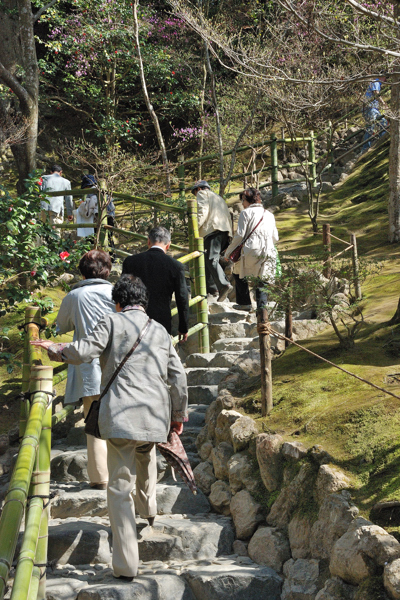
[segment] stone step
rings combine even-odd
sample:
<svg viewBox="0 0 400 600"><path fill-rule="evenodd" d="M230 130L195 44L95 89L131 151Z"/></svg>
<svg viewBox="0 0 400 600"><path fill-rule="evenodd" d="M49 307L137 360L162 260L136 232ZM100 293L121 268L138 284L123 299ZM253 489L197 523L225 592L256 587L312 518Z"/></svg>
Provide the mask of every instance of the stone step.
<svg viewBox="0 0 400 600"><path fill-rule="evenodd" d="M189 386L200 385L217 385L225 378L228 373L229 369L227 368L186 368L187 382Z"/></svg>
<svg viewBox="0 0 400 600"><path fill-rule="evenodd" d="M217 340L213 342L211 348L213 352L230 351L243 351L251 348L252 340L247 337L241 337L237 337L223 338Z"/></svg>
<svg viewBox="0 0 400 600"><path fill-rule="evenodd" d="M211 560L204 559L198 560L170 561L164 564L159 561L139 562L138 576L131 582L122 582L112 577L112 568L96 565L97 569L87 565L82 568L76 568L72 565L48 569L47 580L47 600L209 600L268 600L279 600L282 580L272 569L256 564L247 557L233 555Z"/></svg>
<svg viewBox="0 0 400 600"><path fill-rule="evenodd" d="M68 484L55 490L57 495L51 500L50 507L51 518L56 519L92 517L107 517L107 490L94 490L89 488L79 489L76 485ZM184 483L172 482L158 483L156 488L157 506L158 514L179 514L183 513L192 515L208 513L211 509L208 500L200 490L195 496Z"/></svg>
<svg viewBox="0 0 400 600"><path fill-rule="evenodd" d="M190 427L203 427L205 420L205 414L208 407L208 404L197 403L196 405L192 405L188 407L189 420L187 424L184 425L184 430L187 426Z"/></svg>
<svg viewBox="0 0 400 600"><path fill-rule="evenodd" d="M217 340L229 338L236 338L255 337L257 330L256 324L244 322L233 323L227 322L229 323L217 324L209 324L209 331L210 342L211 346ZM228 351L228 348L224 349ZM221 348L222 351L224 348Z"/></svg>
<svg viewBox="0 0 400 600"><path fill-rule="evenodd" d="M214 558L222 554L231 554L234 537L234 532L231 520L227 517L208 514L200 516L166 515L157 517L153 527L149 527L146 520L137 518L139 558L144 561L155 560L167 561L172 560L205 559ZM111 560L112 536L108 521L105 517L86 518L82 519L73 518L52 520L49 525L49 540L48 561L57 564L70 564L74 566L86 564L109 564Z"/></svg>
<svg viewBox="0 0 400 600"><path fill-rule="evenodd" d="M185 363L186 367L191 368L197 367L204 368L209 367L213 368L217 367L221 368L228 368L232 366L237 360L241 356L241 352L238 351L234 352L225 352L221 351L217 353L202 354L198 353L192 354L187 357Z"/></svg>
<svg viewBox="0 0 400 600"><path fill-rule="evenodd" d="M199 385L195 386L188 386L188 391L189 405L194 405L198 403L209 405L217 398L218 392L218 385Z"/></svg>
<svg viewBox="0 0 400 600"><path fill-rule="evenodd" d="M255 313L251 313L243 311L238 311L229 311L212 314L209 314L209 323L213 324L234 323L244 322L245 323L256 323L256 317Z"/></svg>

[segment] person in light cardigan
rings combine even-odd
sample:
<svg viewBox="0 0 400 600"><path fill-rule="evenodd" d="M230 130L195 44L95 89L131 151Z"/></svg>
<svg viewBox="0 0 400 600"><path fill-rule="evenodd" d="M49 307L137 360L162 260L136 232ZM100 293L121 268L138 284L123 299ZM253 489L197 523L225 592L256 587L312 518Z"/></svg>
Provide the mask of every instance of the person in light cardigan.
<svg viewBox="0 0 400 600"><path fill-rule="evenodd" d="M156 514L156 489L157 473L155 447L156 442L166 442L170 428L182 434L183 422L188 420L187 406L188 402L186 375L166 329L152 319L146 333L101 400L99 419L99 427L102 438L107 440L109 481L107 491L107 500L113 539L113 569L115 577L130 580L137 574L139 560L135 516L135 504L138 513L152 525ZM113 288L112 295L117 313L105 315L86 338L67 344L55 344L47 340L38 340L32 344L47 349L50 359L75 364L88 363L98 356L102 371L101 389L105 388L117 368L132 347L149 320L146 311L148 300L147 290L140 278L129 275L122 275ZM132 494L136 476L136 490L134 499Z"/></svg>

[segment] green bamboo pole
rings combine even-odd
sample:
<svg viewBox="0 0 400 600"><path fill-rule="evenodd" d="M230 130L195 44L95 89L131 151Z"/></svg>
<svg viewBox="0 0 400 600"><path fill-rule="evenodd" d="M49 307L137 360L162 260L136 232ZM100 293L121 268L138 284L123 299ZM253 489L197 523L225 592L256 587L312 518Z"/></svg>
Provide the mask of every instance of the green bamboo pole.
<svg viewBox="0 0 400 600"><path fill-rule="evenodd" d="M196 296L196 297L189 300L189 307L193 306L199 303L203 300L203 296ZM178 314L178 310L176 307L171 310L171 316L174 316Z"/></svg>
<svg viewBox="0 0 400 600"><path fill-rule="evenodd" d="M38 567L34 567L31 580L31 584L29 590L27 600L37 600L38 593L40 580L40 570Z"/></svg>
<svg viewBox="0 0 400 600"><path fill-rule="evenodd" d="M203 238L199 237L194 239L196 250L201 254L197 260L198 268L198 292L202 299L198 306L198 321L206 326L199 331L199 344L201 353L209 353L210 351L209 331L208 324L208 308L206 284L205 262L204 253L204 242Z"/></svg>
<svg viewBox="0 0 400 600"><path fill-rule="evenodd" d="M188 337L189 337L200 331L202 329L208 326L202 323L198 323L188 330ZM172 342L174 346L175 345L179 342L179 336L176 336L172 338Z"/></svg>
<svg viewBox="0 0 400 600"><path fill-rule="evenodd" d="M189 253L193 253L195 249L194 246L194 238L193 221L192 214L195 209L197 215L197 202L195 198L192 198L187 198L188 217L188 226L189 248ZM193 262L191 262L189 268L190 275L191 281L191 294L193 297L196 295L194 282L195 278L195 268Z"/></svg>
<svg viewBox="0 0 400 600"><path fill-rule="evenodd" d="M58 423L68 416L69 414L73 413L75 409L75 405L68 405L64 407L63 408L63 409L56 413L52 415L52 427L53 427Z"/></svg>
<svg viewBox="0 0 400 600"><path fill-rule="evenodd" d="M179 188L179 197L181 201L185 201L185 174L184 155L180 155L178 160L179 160L178 168Z"/></svg>
<svg viewBox="0 0 400 600"><path fill-rule="evenodd" d="M277 143L277 139L275 134L271 134L271 161L272 167L271 171L272 189L272 198L275 199L279 193L278 178L278 160Z"/></svg>
<svg viewBox="0 0 400 600"><path fill-rule="evenodd" d="M195 251L191 253L177 259L177 260L183 264L184 264L190 261L195 258L196 258L200 256L199 252Z"/></svg>
<svg viewBox="0 0 400 600"><path fill-rule="evenodd" d="M21 392L25 393L29 390L30 370L32 362L40 360L41 354L33 350L34 347L30 345L29 341L39 339L39 327L41 323L41 308L30 306L25 309L24 331L25 329L24 345ZM19 431L20 439L23 435L25 430L27 418L29 414L30 404L29 400L21 399L20 414L20 422Z"/></svg>
<svg viewBox="0 0 400 600"><path fill-rule="evenodd" d="M58 373L53 376L53 386L57 385L66 379L68 375L68 365L63 365L63 368Z"/></svg>
<svg viewBox="0 0 400 600"><path fill-rule="evenodd" d="M48 401L48 395L42 392L37 392L31 399L31 408L25 431L11 479L0 519L0 600L3 599L11 565L14 556L20 528L25 508L30 483L35 462L35 458L43 420ZM31 370L38 369L34 365Z"/></svg>
<svg viewBox="0 0 400 600"><path fill-rule="evenodd" d="M113 194L113 198L134 201L140 204L148 205L161 211L179 213L183 215L185 214L185 208L167 204L135 196L131 196L127 194L114 192Z"/></svg>
<svg viewBox="0 0 400 600"><path fill-rule="evenodd" d="M38 542L35 557L35 564L39 567L41 572L38 595L38 600L45 600L46 596L46 572L48 541L48 524L50 513L49 497L50 487L50 464L51 442L52 408L52 404L50 400L44 416L34 470L32 476L30 491L30 497L39 496L43 498L45 502L41 517ZM53 392L53 368L50 366L38 366L32 368L30 385L31 393L42 392Z"/></svg>

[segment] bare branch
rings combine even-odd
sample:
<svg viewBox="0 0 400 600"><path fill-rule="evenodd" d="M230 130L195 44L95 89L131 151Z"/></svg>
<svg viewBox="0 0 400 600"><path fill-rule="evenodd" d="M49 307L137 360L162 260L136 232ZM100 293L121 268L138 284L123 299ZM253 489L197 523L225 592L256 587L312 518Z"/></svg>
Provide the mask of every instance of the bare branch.
<svg viewBox="0 0 400 600"><path fill-rule="evenodd" d="M44 12L53 6L57 1L58 0L51 0L48 4L39 9L36 14L32 15L32 18L33 22L36 22Z"/></svg>

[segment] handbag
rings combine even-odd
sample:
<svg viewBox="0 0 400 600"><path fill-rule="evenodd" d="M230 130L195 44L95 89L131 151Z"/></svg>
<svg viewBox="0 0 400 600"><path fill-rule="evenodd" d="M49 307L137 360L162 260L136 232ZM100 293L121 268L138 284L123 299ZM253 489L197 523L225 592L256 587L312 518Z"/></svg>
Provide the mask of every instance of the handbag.
<svg viewBox="0 0 400 600"><path fill-rule="evenodd" d="M139 335L133 346L121 362L113 374L100 396L98 400L93 401L91 405L88 413L85 419L85 433L101 440L101 436L98 423L99 417L100 404L101 400L108 390L122 368L139 344L147 332L148 329L152 320L149 318Z"/></svg>
<svg viewBox="0 0 400 600"><path fill-rule="evenodd" d="M257 227L261 224L261 223L263 219L264 215L264 213L260 220L242 242L233 250L229 256L229 260L234 263L238 262L240 260L242 248L246 242L253 233Z"/></svg>

